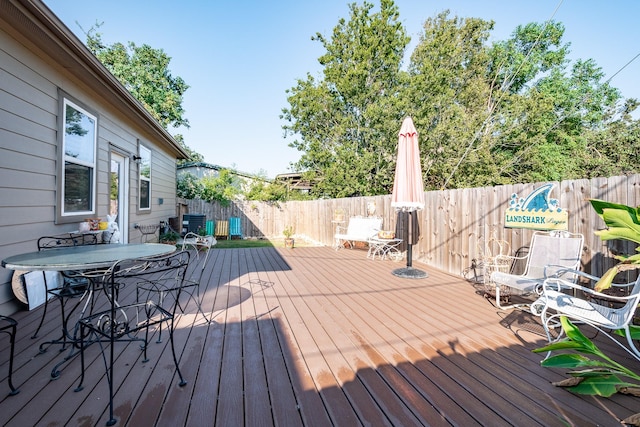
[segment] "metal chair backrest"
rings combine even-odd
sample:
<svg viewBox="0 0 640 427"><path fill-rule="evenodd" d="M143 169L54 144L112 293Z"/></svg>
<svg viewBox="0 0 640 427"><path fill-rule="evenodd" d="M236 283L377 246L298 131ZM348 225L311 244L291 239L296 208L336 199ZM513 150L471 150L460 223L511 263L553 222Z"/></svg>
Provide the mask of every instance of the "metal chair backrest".
<svg viewBox="0 0 640 427"><path fill-rule="evenodd" d="M579 270L581 257L583 246L583 235L561 231L541 232L537 231L533 235L528 255L524 277L543 279L545 276L545 267L551 265L568 269Z"/></svg>
<svg viewBox="0 0 640 427"><path fill-rule="evenodd" d="M37 242L38 250L54 249L57 248L78 246L87 245L94 245L98 243L96 234L76 234L71 233L57 236L44 236L39 238Z"/></svg>
<svg viewBox="0 0 640 427"><path fill-rule="evenodd" d="M81 378L76 390L82 390L85 374L85 339L93 339L98 342L110 341L108 356L104 345L100 345L106 370L106 374L109 385L109 420L106 425L116 424L114 413L114 370L116 359L114 349L114 341L140 341L145 362L150 334L150 328L161 328L163 323L169 323L170 345L176 371L180 379L178 386L187 385L180 370L173 336L175 315L179 294L189 263L190 256L188 251L181 251L169 255L153 258L126 259L116 262L102 275L103 288L109 299L109 309L94 313L80 320L80 332ZM176 302L171 310L167 310L154 300L148 299L138 302L136 293L136 302L128 302L126 294L121 301L117 298L125 286L146 287L149 295L164 287L178 288ZM144 337L135 333L144 330Z"/></svg>
<svg viewBox="0 0 640 427"><path fill-rule="evenodd" d="M189 251L181 251L166 256L151 258L125 259L115 263L103 276L103 288L111 303L113 311L118 308L118 294L122 287L130 285L139 287L143 286L149 289L158 289L166 287L173 288L179 288L184 282L190 258Z"/></svg>
<svg viewBox="0 0 640 427"><path fill-rule="evenodd" d="M184 251L190 248L195 249L192 262L193 266L193 270L190 275L189 279L200 283L204 271L207 263L211 248L216 243L216 239L211 235L203 236L190 232L183 237L181 250Z"/></svg>

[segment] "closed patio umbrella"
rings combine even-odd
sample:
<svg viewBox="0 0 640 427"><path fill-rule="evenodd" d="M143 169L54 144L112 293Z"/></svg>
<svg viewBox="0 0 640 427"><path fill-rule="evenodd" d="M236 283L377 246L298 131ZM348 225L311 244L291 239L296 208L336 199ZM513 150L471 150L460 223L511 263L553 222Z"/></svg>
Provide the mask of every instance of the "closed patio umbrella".
<svg viewBox="0 0 640 427"><path fill-rule="evenodd" d="M407 263L406 267L393 270L392 274L405 278L426 278L428 273L412 267L412 246L416 241L420 231L415 229L417 223L415 219L416 211L424 209L424 191L417 132L410 116L403 121L399 135L397 161L391 202L391 206L404 213L408 215L406 240L407 246Z"/></svg>

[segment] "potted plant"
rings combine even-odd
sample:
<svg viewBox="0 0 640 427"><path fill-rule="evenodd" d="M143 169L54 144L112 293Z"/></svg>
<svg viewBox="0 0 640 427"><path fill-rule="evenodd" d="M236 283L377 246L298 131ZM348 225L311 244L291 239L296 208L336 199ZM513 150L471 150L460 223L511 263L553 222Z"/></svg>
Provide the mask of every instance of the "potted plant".
<svg viewBox="0 0 640 427"><path fill-rule="evenodd" d="M283 230L283 234L285 238L284 241L286 249L287 248L293 248L294 246L294 240L293 238L294 230L293 226L289 225Z"/></svg>
<svg viewBox="0 0 640 427"><path fill-rule="evenodd" d="M180 235L176 232L172 230L160 234L159 239L159 243L171 244L175 245L180 237Z"/></svg>

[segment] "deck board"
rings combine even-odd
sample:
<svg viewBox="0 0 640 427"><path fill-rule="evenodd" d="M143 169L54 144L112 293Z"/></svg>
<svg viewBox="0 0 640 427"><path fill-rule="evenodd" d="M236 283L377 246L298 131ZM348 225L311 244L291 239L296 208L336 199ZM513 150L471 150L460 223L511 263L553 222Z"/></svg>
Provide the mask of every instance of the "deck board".
<svg viewBox="0 0 640 427"><path fill-rule="evenodd" d="M291 250L274 248L212 249L200 290L203 308L214 319L209 324L191 302L177 320L175 343L187 385L179 388L167 335L161 344L149 343L149 362L143 364L137 343L117 343L115 411L118 425L197 426L276 425L309 426L346 425L444 426L501 425L619 425L619 420L640 411L639 398L617 395L607 399L574 395L550 384L565 377L564 372L540 367L541 356L530 351L546 343L539 320L526 312L498 310L469 282L422 265L414 265L428 272L430 277L421 280L401 279L390 273L402 263L367 259L365 250L335 250L325 247L302 247ZM30 339L43 311L15 313L19 326L14 382L22 391L16 396L0 396L0 426L61 425L103 426L108 418L108 389L98 345L91 345L85 353L87 366L84 391L74 392L80 376L80 358L71 360L59 379L50 382L49 371L63 355L54 347L38 355L38 344L59 334L60 312L54 300L38 339ZM7 348L0 348L0 385L6 388ZM614 345L602 342L602 348L624 358ZM625 364L640 372L640 363L628 357Z"/></svg>

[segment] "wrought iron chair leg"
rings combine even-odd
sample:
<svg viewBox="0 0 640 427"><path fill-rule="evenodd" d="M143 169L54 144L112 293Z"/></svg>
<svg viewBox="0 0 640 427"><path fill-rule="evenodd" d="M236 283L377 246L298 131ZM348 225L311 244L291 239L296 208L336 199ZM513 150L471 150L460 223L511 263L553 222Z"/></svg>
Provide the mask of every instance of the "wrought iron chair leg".
<svg viewBox="0 0 640 427"><path fill-rule="evenodd" d="M81 323L80 326L80 352L81 374L79 383L74 390L76 393L84 389L83 385L85 373L85 356L84 352L85 346L85 325Z"/></svg>
<svg viewBox="0 0 640 427"><path fill-rule="evenodd" d="M110 426L114 425L117 421L114 416L113 400L114 400L113 384L114 378L114 343L115 341L112 337L110 344L110 367L108 375L107 374L108 381L110 398L109 403L109 419L106 424Z"/></svg>
<svg viewBox="0 0 640 427"><path fill-rule="evenodd" d="M9 335L10 339L10 352L9 361L8 384L11 391L9 395L13 396L19 393L19 391L13 384L12 378L13 372L15 342L15 338L17 330L17 322L12 318L5 316L0 316L0 319L4 320L10 324L1 328L0 331L5 333Z"/></svg>
<svg viewBox="0 0 640 427"><path fill-rule="evenodd" d="M171 323L169 326L170 339L172 354L177 373L180 379L179 386L184 387L187 383L182 374L179 365L174 343L174 330L175 316L171 318Z"/></svg>

